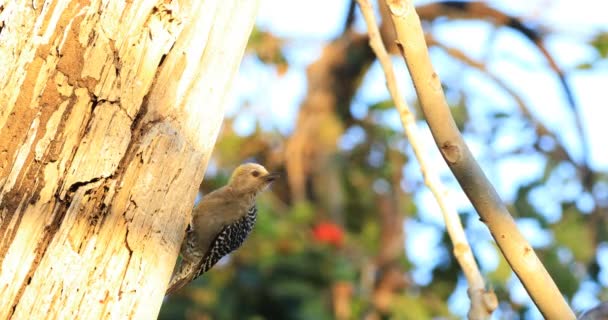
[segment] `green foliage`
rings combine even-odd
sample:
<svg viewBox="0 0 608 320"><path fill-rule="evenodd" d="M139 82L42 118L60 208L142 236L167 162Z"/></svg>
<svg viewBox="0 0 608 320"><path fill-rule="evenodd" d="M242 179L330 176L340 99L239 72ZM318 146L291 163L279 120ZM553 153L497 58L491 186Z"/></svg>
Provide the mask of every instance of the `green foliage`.
<svg viewBox="0 0 608 320"><path fill-rule="evenodd" d="M317 128L319 140L310 144L323 152L322 156L305 158L304 165L312 167L306 178L306 200L295 202L290 193L288 168L283 167L284 159L291 156L282 149L290 137L262 127L263 118L257 119L255 132L247 136L235 134L233 119L227 119L214 151L213 161L219 170L215 175L206 177L201 190L208 192L226 183L229 170L244 160L254 159L286 172L287 177L275 183L271 194L264 195L259 203L258 221L254 231L243 247L176 296L169 297L161 311L160 319L335 319L336 285L353 289L344 294L351 319L362 319L374 313L384 319L456 319L447 305L463 275L453 255L449 238L444 233L436 249L447 254L425 265L410 261L404 250L386 259L380 256L387 245L391 227L408 220L428 221L430 207L419 199L424 186L418 177L403 176L404 168L413 165L403 132L386 123L397 116L393 102L385 96L372 101L356 101L367 109L356 116L349 106L336 105L332 116L322 118ZM582 214L566 190L566 184L575 184L588 193L608 184L606 177L595 173L593 182L584 181L577 170L566 171L563 167L576 167L552 145L561 142L544 132L534 131L529 135L522 135L521 129L529 130L534 123L513 109L495 108L490 100L478 132L466 132L483 142L477 153L497 163L524 155L536 155L543 159L537 177L525 177L512 188L514 198L507 205L516 217L538 221L539 232L553 235L548 245L535 249L562 292L570 298L578 291L582 280L598 281L601 269L596 252L599 243L608 241L608 224L600 211ZM496 247L497 268L483 271L487 286L495 290L505 315L523 315L529 307L512 301L510 282L514 272ZM247 51L264 63L286 71L289 62L282 52L285 40L255 28ZM471 112L470 92L457 83L442 85L449 91L451 111L459 129L470 128L471 120L480 118ZM388 266L399 266L403 282L396 281L385 309L379 308L377 292L385 274L381 271ZM590 44L602 58L608 57L608 37L602 32ZM486 226L473 219L475 224L466 230L471 241L490 242L489 234L475 231ZM319 236L319 225L332 224L340 233L340 241L330 241ZM335 148L349 129L364 131L348 148ZM497 150L494 144L504 132L515 141L512 151ZM431 275L431 283L412 277L414 267L424 269ZM356 50L345 57L347 63L356 63L365 52ZM429 244L410 245L409 250L429 250ZM365 73L350 75L358 80L364 78ZM495 181L499 180L489 168L489 177ZM605 299L608 295L606 290L598 295ZM394 220L386 219L387 212L393 215ZM591 61L585 68L596 68ZM339 84L331 83L332 88L341 88ZM451 175L441 172L443 178Z"/></svg>
<svg viewBox="0 0 608 320"><path fill-rule="evenodd" d="M563 211L561 220L556 224L552 226L553 231L557 245L567 248L573 254L575 261L581 262L587 264L594 258L595 250L595 245L585 219L576 208L569 204Z"/></svg>
<svg viewBox="0 0 608 320"><path fill-rule="evenodd" d="M284 73L288 66L287 60L282 51L283 40L270 33L263 31L256 27L251 34L248 45L248 50L253 51L257 58L263 63L268 64L275 65L280 74Z"/></svg>
<svg viewBox="0 0 608 320"><path fill-rule="evenodd" d="M497 267L491 272L486 275L489 283L494 287L503 286L512 275L513 273L508 263L502 254L499 254L499 263ZM497 252L499 251L497 247L495 247Z"/></svg>
<svg viewBox="0 0 608 320"><path fill-rule="evenodd" d="M522 186L518 189L517 193L516 198L513 205L513 214L519 217L538 217L540 216L533 205L529 201L529 195L531 191L535 188L539 186L539 182L535 182L530 184Z"/></svg>
<svg viewBox="0 0 608 320"><path fill-rule="evenodd" d="M542 253L541 257L544 265L552 276L561 293L571 298L578 288L579 279L575 275L572 264L563 262L558 255L556 250L549 250Z"/></svg>
<svg viewBox="0 0 608 320"><path fill-rule="evenodd" d="M327 303L330 293L328 289L332 282L342 279L352 281L354 277L354 271L350 263L332 249L324 246L315 246L281 252L281 241L277 242L271 251L272 255L258 255L263 249L258 238L256 245L248 244L238 252L238 258L234 257L237 269L234 265L214 268L212 272L205 274L190 287L186 291L185 297L190 300L190 304L185 303L182 297L171 297L169 307L163 308L160 319L178 319L190 314L208 315L215 319L244 319L258 317L265 319L331 319L330 307ZM183 313L179 315L180 306ZM254 253L250 256L247 251ZM294 238L290 241L298 241Z"/></svg>
<svg viewBox="0 0 608 320"><path fill-rule="evenodd" d="M298 202L291 208L288 215L294 224L299 225L305 225L310 224L313 220L315 216L315 210L314 205L308 202Z"/></svg>
<svg viewBox="0 0 608 320"><path fill-rule="evenodd" d="M593 71L597 64L604 61L608 58L608 32L602 31L603 32L598 32L590 42L590 47L596 51L598 57L595 57L586 62L580 63L575 67L579 70Z"/></svg>
<svg viewBox="0 0 608 320"><path fill-rule="evenodd" d="M602 32L598 34L595 37L591 42L591 44L597 51L602 58L607 58L608 56L608 33L606 32Z"/></svg>
<svg viewBox="0 0 608 320"><path fill-rule="evenodd" d="M390 99L386 99L388 100L383 100L373 104L369 106L370 111L387 110L394 110L395 106L393 101Z"/></svg>
<svg viewBox="0 0 608 320"><path fill-rule="evenodd" d="M417 296L404 295L397 298L395 302L395 307L392 311L392 316L396 319L409 319L413 320L418 319L432 319L432 313L421 297Z"/></svg>

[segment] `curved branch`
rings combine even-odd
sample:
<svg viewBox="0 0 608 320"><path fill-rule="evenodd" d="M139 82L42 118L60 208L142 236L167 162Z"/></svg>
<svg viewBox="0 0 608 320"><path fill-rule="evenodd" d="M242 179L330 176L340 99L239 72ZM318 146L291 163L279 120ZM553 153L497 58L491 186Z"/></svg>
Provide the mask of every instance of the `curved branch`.
<svg viewBox="0 0 608 320"><path fill-rule="evenodd" d="M425 34L425 38L427 45L437 47L445 51L447 54L473 68L481 72L491 79L492 81L513 98L523 116L527 118L533 125L538 136L547 136L556 141L556 146L553 153L557 155L562 159L570 162L576 167L581 170L584 168L579 167L576 162L561 143L559 143L558 137L551 131L536 117L532 113L520 95L511 88L501 79L493 73L488 70L484 64L471 58L462 51L458 49L444 45L431 35L427 33Z"/></svg>
<svg viewBox="0 0 608 320"><path fill-rule="evenodd" d="M468 294L471 300L471 308L469 312L469 319L486 319L490 317L493 311L497 306L497 299L493 292L486 291L484 280L480 272L467 239L458 214L452 204L447 201L447 193L438 176L438 170L431 167L431 163L427 158L416 126L415 119L399 90L390 57L382 41L369 0L357 0L367 24L370 37L370 45L377 56L385 75L388 88L400 116L401 122L419 163L425 184L428 186L440 207L446 226L449 235L454 247L454 255L461 267L469 285Z"/></svg>
<svg viewBox="0 0 608 320"><path fill-rule="evenodd" d="M575 127L581 140L582 155L579 168L585 178L591 174L588 162L589 149L587 137L584 130L584 123L582 119L580 109L576 103L573 92L567 81L566 76L544 44L541 33L530 27L525 25L518 17L511 16L489 6L485 3L480 1L456 1L448 0L417 6L416 10L421 20L426 21L432 21L440 17L448 17L456 19L467 19L492 20L497 24L513 29L520 33L536 46L549 65L550 69L557 75L561 86L573 115Z"/></svg>
<svg viewBox="0 0 608 320"><path fill-rule="evenodd" d="M517 228L514 220L469 150L455 124L444 96L440 80L431 64L420 21L411 1L387 0L399 43L423 111L436 143L448 165L480 216L482 221L486 224L506 259L543 315L549 319L575 319L575 316L549 274L530 245Z"/></svg>

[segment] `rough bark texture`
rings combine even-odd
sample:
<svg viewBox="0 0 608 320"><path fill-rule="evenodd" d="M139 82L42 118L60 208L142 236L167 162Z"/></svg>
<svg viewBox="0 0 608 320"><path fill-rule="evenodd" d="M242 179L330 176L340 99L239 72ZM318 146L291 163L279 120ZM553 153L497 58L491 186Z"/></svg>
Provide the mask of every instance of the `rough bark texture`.
<svg viewBox="0 0 608 320"><path fill-rule="evenodd" d="M158 313L190 213L222 120L226 93L239 65L258 5L255 0L177 1L37 1L0 1L0 159L0 319L84 318L89 319L153 319Z"/></svg>

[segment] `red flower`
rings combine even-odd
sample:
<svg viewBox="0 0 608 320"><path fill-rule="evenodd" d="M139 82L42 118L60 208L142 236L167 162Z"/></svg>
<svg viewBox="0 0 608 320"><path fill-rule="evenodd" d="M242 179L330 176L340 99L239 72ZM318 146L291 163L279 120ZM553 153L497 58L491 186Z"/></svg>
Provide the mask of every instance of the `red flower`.
<svg viewBox="0 0 608 320"><path fill-rule="evenodd" d="M313 229L313 237L317 242L330 244L338 247L342 246L344 239L344 233L342 229L339 225L329 222L321 222L316 225Z"/></svg>

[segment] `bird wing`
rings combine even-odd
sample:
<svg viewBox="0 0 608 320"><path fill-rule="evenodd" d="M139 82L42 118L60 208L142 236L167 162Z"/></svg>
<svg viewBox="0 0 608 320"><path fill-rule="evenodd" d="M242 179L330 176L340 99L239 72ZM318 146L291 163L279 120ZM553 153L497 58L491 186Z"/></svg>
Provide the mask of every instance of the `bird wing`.
<svg viewBox="0 0 608 320"><path fill-rule="evenodd" d="M203 257L189 257L194 259L182 261L179 269L172 278L166 293L168 295L178 290L210 269L224 256L239 248L253 228L257 217L257 209L254 204L247 212L247 214L232 223L225 225L211 242L208 249ZM185 241L197 241L193 238L196 233L189 229Z"/></svg>
<svg viewBox="0 0 608 320"><path fill-rule="evenodd" d="M257 209L255 205L248 210L246 215L234 222L225 226L218 234L212 242L204 257L203 257L201 267L198 272L194 277L194 279L210 269L224 256L239 248L253 228L257 215Z"/></svg>

